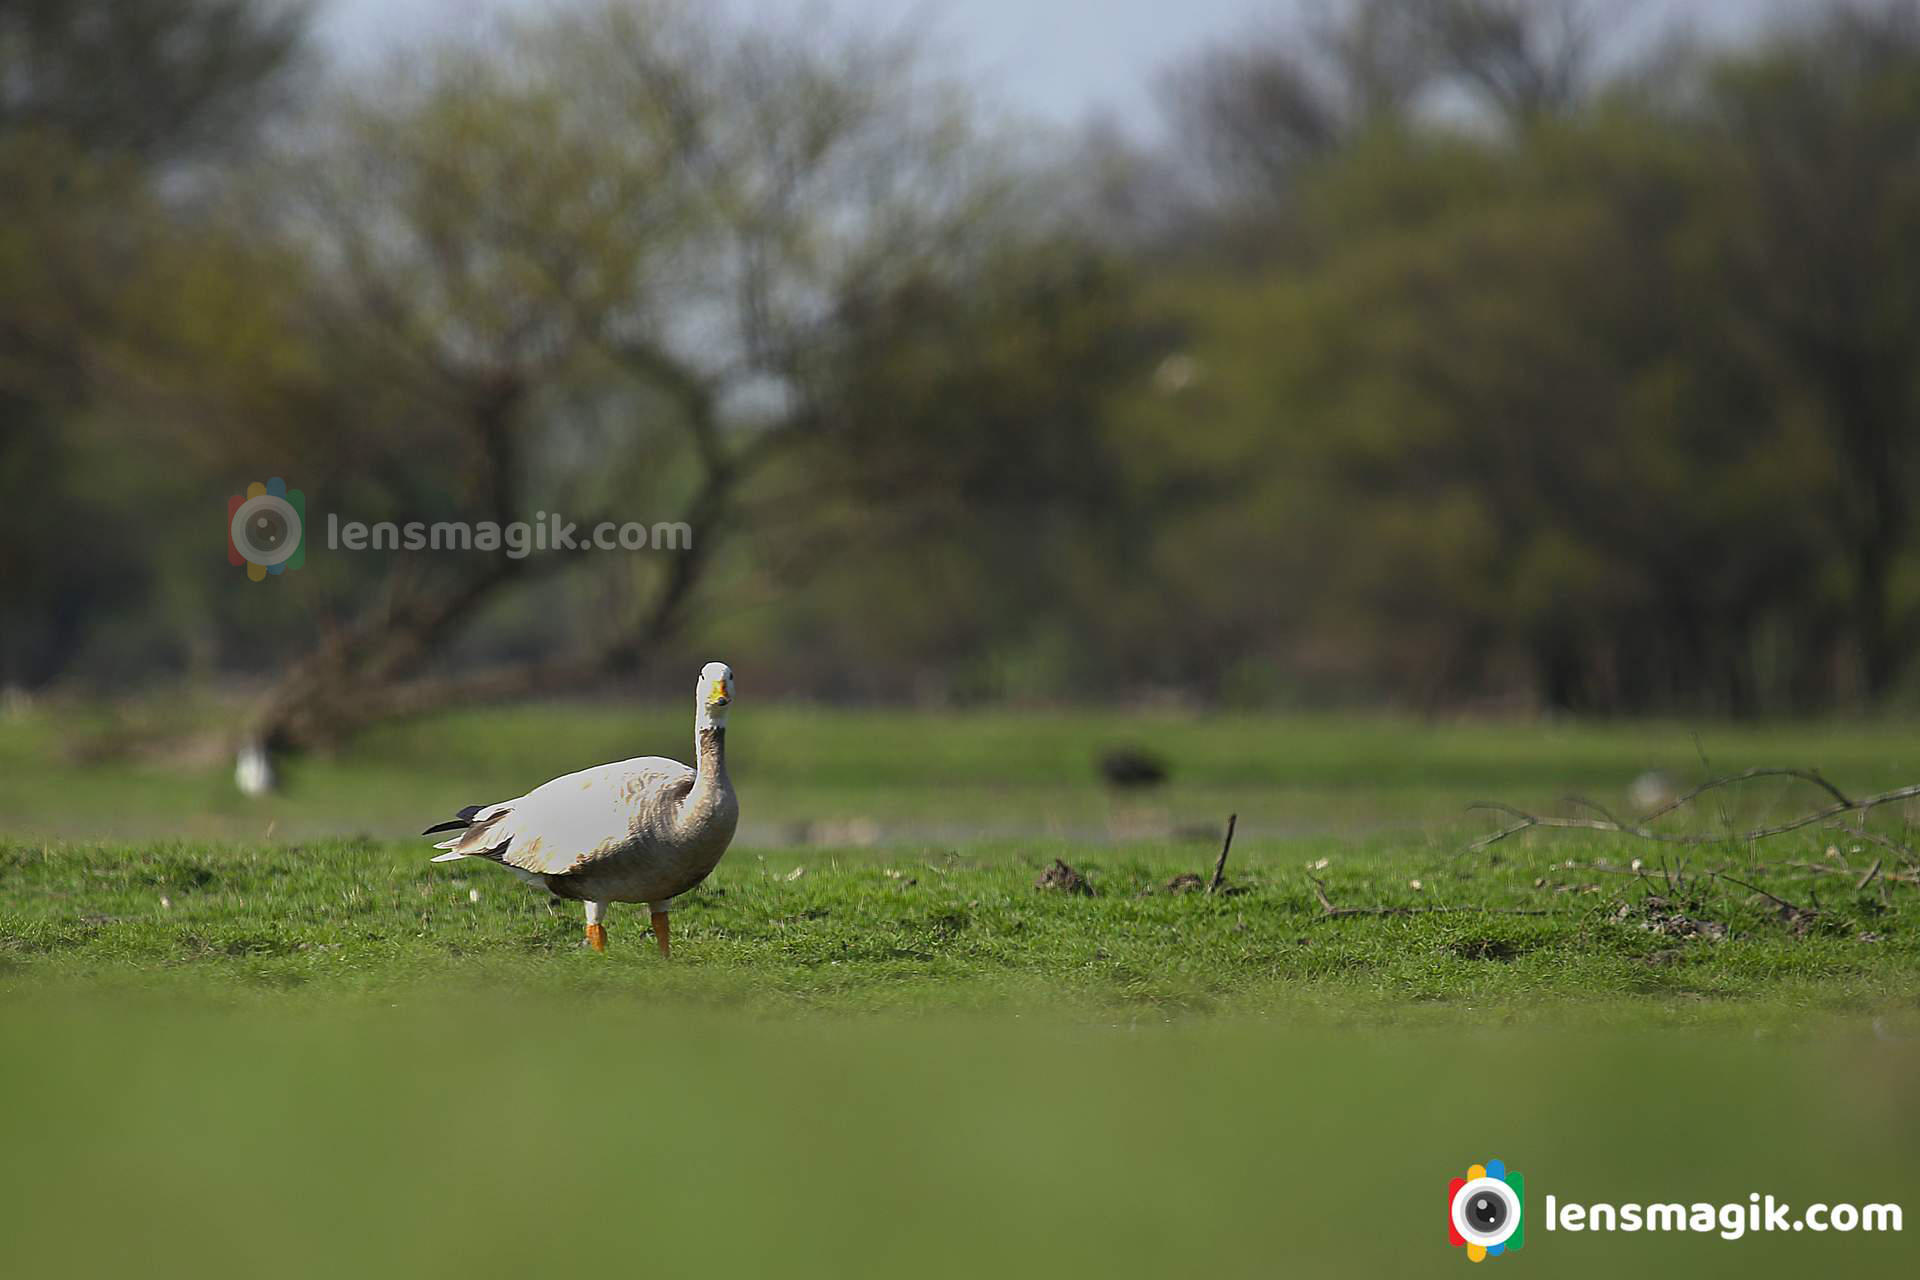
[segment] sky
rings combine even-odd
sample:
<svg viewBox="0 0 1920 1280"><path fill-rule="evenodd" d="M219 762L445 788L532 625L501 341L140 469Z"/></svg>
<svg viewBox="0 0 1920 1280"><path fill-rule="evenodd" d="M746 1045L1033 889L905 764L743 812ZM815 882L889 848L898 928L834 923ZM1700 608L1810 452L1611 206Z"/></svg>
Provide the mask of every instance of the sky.
<svg viewBox="0 0 1920 1280"><path fill-rule="evenodd" d="M1154 117L1153 90L1161 70L1201 47L1222 43L1265 23L1296 15L1313 0L726 0L724 7L740 16L824 13L850 24L874 24L923 32L931 46L1013 111L1067 128L1101 116L1134 128L1148 127ZM477 8L536 14L564 0L324 0L319 34L329 47L349 60L376 57L471 20ZM1595 0L1604 9L1616 8L1637 31L1650 32L1671 21L1685 22L1703 35L1735 33L1784 0Z"/></svg>

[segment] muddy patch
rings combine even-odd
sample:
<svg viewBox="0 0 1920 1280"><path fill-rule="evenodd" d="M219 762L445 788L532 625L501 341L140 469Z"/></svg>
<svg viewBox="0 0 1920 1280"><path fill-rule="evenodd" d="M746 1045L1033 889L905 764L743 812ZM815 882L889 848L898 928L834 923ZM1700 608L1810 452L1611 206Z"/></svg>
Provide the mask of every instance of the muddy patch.
<svg viewBox="0 0 1920 1280"><path fill-rule="evenodd" d="M1057 857L1035 882L1035 889L1063 892L1083 896L1094 896L1095 891L1088 878Z"/></svg>

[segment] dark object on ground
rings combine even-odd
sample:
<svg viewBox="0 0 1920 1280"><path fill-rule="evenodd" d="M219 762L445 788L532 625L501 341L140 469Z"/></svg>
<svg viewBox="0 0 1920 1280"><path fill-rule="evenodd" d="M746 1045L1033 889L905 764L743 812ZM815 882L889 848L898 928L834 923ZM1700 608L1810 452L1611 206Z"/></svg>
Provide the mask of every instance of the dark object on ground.
<svg viewBox="0 0 1920 1280"><path fill-rule="evenodd" d="M1193 892L1217 893L1222 896L1238 896L1249 891L1248 886L1223 882L1218 889L1211 888L1204 878L1194 873L1181 873L1163 884L1148 887L1136 895L1141 898L1149 898L1160 894L1177 895Z"/></svg>
<svg viewBox="0 0 1920 1280"><path fill-rule="evenodd" d="M1624 924L1636 924L1642 930L1662 937L1718 940L1727 937L1728 929L1723 923L1687 916L1677 905L1662 897L1650 895L1638 904L1623 903L1615 913L1615 920Z"/></svg>
<svg viewBox="0 0 1920 1280"><path fill-rule="evenodd" d="M1085 896L1094 896L1094 889L1086 878L1062 860L1057 858L1035 883L1035 889L1053 889Z"/></svg>
<svg viewBox="0 0 1920 1280"><path fill-rule="evenodd" d="M1237 824L1237 814L1231 814L1227 822L1223 844L1217 859L1207 891L1211 894L1221 891L1224 885L1224 872Z"/></svg>
<svg viewBox="0 0 1920 1280"><path fill-rule="evenodd" d="M1140 748L1127 747L1110 749L1103 753L1099 760L1099 770L1105 780L1112 786L1123 789L1134 789L1156 786L1167 781L1168 771L1165 760Z"/></svg>

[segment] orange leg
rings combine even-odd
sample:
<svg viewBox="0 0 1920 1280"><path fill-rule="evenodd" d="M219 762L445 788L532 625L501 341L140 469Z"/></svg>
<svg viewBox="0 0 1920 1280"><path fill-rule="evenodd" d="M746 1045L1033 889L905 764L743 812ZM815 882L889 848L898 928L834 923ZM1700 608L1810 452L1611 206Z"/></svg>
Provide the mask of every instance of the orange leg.
<svg viewBox="0 0 1920 1280"><path fill-rule="evenodd" d="M653 912L650 918L660 955L664 958L670 957L670 929L668 912Z"/></svg>
<svg viewBox="0 0 1920 1280"><path fill-rule="evenodd" d="M585 927L587 941L594 951L603 953L606 948L606 930L604 924L594 923L589 923Z"/></svg>

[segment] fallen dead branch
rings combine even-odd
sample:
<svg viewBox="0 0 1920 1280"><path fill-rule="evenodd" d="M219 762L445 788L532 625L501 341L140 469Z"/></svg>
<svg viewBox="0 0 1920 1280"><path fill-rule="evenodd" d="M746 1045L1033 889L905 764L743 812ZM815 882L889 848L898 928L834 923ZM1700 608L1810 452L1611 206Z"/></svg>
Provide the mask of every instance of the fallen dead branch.
<svg viewBox="0 0 1920 1280"><path fill-rule="evenodd" d="M1841 827L1911 859L1919 860L1909 847L1864 830L1864 818L1880 805L1920 797L1920 783L1857 799L1851 798L1816 770L1768 767L1710 779L1631 823L1619 819L1598 803L1576 798L1571 801L1593 816L1540 816L1501 802L1482 801L1468 807L1504 814L1513 819L1509 824L1470 843L1461 852L1478 852L1529 829L1581 830L1616 833L1647 841L1682 846L1700 846L1732 842L1751 843L1825 823L1849 814L1862 815L1860 824ZM1816 786L1833 798L1832 802L1789 820L1740 831L1719 833L1691 833L1654 830L1649 824L1674 812L1711 792L1759 778L1792 778Z"/></svg>
<svg viewBox="0 0 1920 1280"><path fill-rule="evenodd" d="M1910 865L1920 864L1920 852L1903 842L1865 828L1864 820L1858 825L1849 825L1843 822L1836 822L1829 824L1832 828L1874 844L1886 851L1896 854Z"/></svg>
<svg viewBox="0 0 1920 1280"><path fill-rule="evenodd" d="M1867 874L1862 875L1851 867L1804 861L1787 862L1781 865L1800 870L1821 874L1859 877L1854 887L1863 890L1876 879L1911 886L1920 884L1920 876L1884 869L1881 860L1877 859Z"/></svg>

